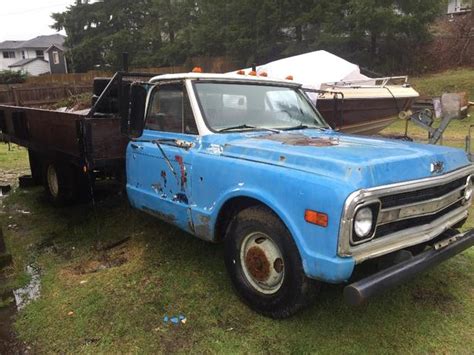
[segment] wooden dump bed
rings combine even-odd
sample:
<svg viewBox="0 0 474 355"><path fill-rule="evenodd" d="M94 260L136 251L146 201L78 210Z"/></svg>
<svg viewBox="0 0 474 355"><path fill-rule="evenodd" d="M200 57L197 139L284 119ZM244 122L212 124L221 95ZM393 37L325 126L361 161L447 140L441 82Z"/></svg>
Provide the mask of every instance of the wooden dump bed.
<svg viewBox="0 0 474 355"><path fill-rule="evenodd" d="M0 105L0 138L8 142L12 142L49 156L60 157L77 165L82 166L87 160L89 168L104 167L110 164L123 164L127 139L120 133L120 120L118 116L104 116L86 117L85 115L72 112L64 112L22 107Z"/></svg>

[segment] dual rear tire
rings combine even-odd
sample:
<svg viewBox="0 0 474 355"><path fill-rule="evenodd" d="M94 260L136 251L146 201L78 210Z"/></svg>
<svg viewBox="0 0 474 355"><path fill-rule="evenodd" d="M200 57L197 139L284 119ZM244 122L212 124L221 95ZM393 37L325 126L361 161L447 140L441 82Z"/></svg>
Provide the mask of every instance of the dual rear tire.
<svg viewBox="0 0 474 355"><path fill-rule="evenodd" d="M58 160L50 160L31 150L28 150L31 174L34 184L44 186L47 196L54 205L59 206L67 205L75 202L84 197L90 195L90 191L88 177L76 166L70 163Z"/></svg>
<svg viewBox="0 0 474 355"><path fill-rule="evenodd" d="M62 206L70 204L78 200L79 194L79 183L80 177L78 173L78 168L66 163L52 162L47 162L44 167L44 176L43 180L45 189L48 196L52 203L57 206Z"/></svg>

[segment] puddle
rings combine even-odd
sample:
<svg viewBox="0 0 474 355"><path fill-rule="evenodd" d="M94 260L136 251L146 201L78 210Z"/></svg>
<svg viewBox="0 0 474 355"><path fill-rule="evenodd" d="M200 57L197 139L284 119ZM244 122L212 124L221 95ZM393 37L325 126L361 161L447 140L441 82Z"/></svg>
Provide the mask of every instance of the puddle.
<svg viewBox="0 0 474 355"><path fill-rule="evenodd" d="M40 274L38 269L32 266L27 266L27 271L26 269L27 274L31 277L29 284L22 288L13 291L14 296L17 309L19 311L32 301L38 299L40 295L40 290L41 286L40 279Z"/></svg>

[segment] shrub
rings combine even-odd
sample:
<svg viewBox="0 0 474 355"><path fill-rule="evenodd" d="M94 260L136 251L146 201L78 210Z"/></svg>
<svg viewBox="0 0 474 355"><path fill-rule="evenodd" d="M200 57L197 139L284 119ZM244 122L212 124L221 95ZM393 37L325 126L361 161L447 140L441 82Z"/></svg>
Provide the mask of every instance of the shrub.
<svg viewBox="0 0 474 355"><path fill-rule="evenodd" d="M27 74L19 71L3 70L4 71L0 71L0 84L12 84L21 83L25 82L27 78Z"/></svg>

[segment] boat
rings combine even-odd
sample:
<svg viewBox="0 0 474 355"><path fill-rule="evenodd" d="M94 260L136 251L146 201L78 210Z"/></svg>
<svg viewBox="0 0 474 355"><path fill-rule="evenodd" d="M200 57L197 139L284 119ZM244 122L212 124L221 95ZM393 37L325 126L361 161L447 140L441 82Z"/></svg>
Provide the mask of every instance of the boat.
<svg viewBox="0 0 474 355"><path fill-rule="evenodd" d="M362 80L347 81L322 84L316 95L311 95L311 91L307 92L313 99L318 110L330 125L346 133L372 135L378 133L398 119L400 113L408 111L419 94L409 85L407 76Z"/></svg>
<svg viewBox="0 0 474 355"><path fill-rule="evenodd" d="M409 110L414 100L419 96L418 92L411 87L406 76L371 78L362 74L359 66L324 50L319 50L271 62L255 67L256 75L262 75L279 79L291 79L302 84L304 89L326 121L334 128L347 133L370 135L376 134L397 120L400 113ZM252 68L246 68L243 72L250 72Z"/></svg>

